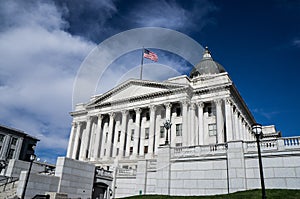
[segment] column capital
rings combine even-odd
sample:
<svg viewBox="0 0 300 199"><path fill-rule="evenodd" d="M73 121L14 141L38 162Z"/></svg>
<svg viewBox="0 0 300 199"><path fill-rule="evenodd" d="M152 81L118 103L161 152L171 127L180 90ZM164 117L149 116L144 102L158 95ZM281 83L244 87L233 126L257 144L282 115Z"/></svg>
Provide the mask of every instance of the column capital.
<svg viewBox="0 0 300 199"><path fill-rule="evenodd" d="M181 103L182 105L187 106L189 104L188 100L182 100Z"/></svg>
<svg viewBox="0 0 300 199"><path fill-rule="evenodd" d="M200 108L203 108L204 107L204 103L202 102L197 102L197 106Z"/></svg>
<svg viewBox="0 0 300 199"><path fill-rule="evenodd" d="M121 110L122 115L127 115L128 114L128 110Z"/></svg>
<svg viewBox="0 0 300 199"><path fill-rule="evenodd" d="M77 127L77 123L76 122L72 122L72 125L75 129Z"/></svg>
<svg viewBox="0 0 300 199"><path fill-rule="evenodd" d="M98 119L103 119L104 115L103 117L103 114L100 113L97 115Z"/></svg>
<svg viewBox="0 0 300 199"><path fill-rule="evenodd" d="M114 113L116 112L112 112L108 113L110 117L110 118L114 118L116 114Z"/></svg>
<svg viewBox="0 0 300 199"><path fill-rule="evenodd" d="M155 105L150 105L149 107L150 111L156 111L157 106Z"/></svg>
<svg viewBox="0 0 300 199"><path fill-rule="evenodd" d="M165 102L167 103L164 103L164 106L167 108L171 108L172 106L173 105L169 102Z"/></svg>
<svg viewBox="0 0 300 199"><path fill-rule="evenodd" d="M215 100L214 101L216 105L221 105L222 103L222 99L217 99Z"/></svg>
<svg viewBox="0 0 300 199"><path fill-rule="evenodd" d="M134 110L135 112L140 114L141 112L141 108L135 108Z"/></svg>
<svg viewBox="0 0 300 199"><path fill-rule="evenodd" d="M195 110L196 108L196 104L195 103L191 103L190 105L190 109Z"/></svg>
<svg viewBox="0 0 300 199"><path fill-rule="evenodd" d="M232 104L232 100L230 98L226 98L225 101L225 103L231 105Z"/></svg>
<svg viewBox="0 0 300 199"><path fill-rule="evenodd" d="M238 114L238 110L235 106L233 113L234 114Z"/></svg>

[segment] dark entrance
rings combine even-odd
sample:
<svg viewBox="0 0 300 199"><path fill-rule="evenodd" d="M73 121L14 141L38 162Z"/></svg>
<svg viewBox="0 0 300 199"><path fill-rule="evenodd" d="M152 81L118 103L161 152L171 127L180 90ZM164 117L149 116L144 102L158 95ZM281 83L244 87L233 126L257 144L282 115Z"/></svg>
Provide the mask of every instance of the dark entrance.
<svg viewBox="0 0 300 199"><path fill-rule="evenodd" d="M108 185L107 185L103 183L95 183L94 186L92 195L92 199L106 199L110 197L107 197L107 194L110 194L108 193L107 192Z"/></svg>

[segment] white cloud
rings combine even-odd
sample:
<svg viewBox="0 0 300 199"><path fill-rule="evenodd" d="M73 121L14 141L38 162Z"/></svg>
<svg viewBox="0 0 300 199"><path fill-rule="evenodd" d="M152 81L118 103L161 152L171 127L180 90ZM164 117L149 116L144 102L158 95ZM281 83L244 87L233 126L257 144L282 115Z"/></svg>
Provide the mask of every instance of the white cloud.
<svg viewBox="0 0 300 199"><path fill-rule="evenodd" d="M0 34L0 90L1 94L0 103L0 122L23 130L32 135L37 137L42 140L38 145L38 150L50 149L64 151L67 145L71 119L68 114L72 109L72 88L75 75L80 64L84 58L95 45L79 37L75 37L66 32L62 29L67 23L61 19L61 15L53 4L45 3L27 4L14 1L1 3L1 7L5 13L0 13L4 18L9 19ZM20 13L15 11L20 9Z"/></svg>

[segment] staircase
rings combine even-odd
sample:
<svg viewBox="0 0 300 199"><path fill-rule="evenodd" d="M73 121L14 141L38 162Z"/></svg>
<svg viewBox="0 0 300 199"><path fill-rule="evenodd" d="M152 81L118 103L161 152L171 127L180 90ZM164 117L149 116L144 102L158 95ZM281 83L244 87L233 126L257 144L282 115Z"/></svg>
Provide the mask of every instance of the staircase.
<svg viewBox="0 0 300 199"><path fill-rule="evenodd" d="M4 183L0 184L0 199L10 199L17 198L16 195L17 188L18 184L18 179L9 179L11 180L6 182L8 183Z"/></svg>

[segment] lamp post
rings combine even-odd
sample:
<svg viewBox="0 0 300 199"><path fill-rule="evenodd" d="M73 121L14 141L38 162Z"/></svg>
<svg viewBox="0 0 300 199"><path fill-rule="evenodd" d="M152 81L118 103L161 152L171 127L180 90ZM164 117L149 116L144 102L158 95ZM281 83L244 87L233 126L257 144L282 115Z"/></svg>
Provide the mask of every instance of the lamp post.
<svg viewBox="0 0 300 199"><path fill-rule="evenodd" d="M266 199L265 186L264 181L263 170L261 154L260 145L260 138L261 138L263 134L262 133L262 125L257 123L256 123L252 125L252 133L255 134L256 138L257 145L258 151L259 164L260 174L261 183L262 193L262 199Z"/></svg>
<svg viewBox="0 0 300 199"><path fill-rule="evenodd" d="M21 198L22 199L26 198L25 197L26 190L30 174L32 167L33 162L36 158L36 155L32 154L31 156L30 154L30 165L28 170L28 174L27 174L24 187L23 192Z"/></svg>
<svg viewBox="0 0 300 199"><path fill-rule="evenodd" d="M168 145L169 144L168 135L168 131L171 127L172 124L169 119L165 121L167 122L164 123L164 127L165 127L167 131L166 136L165 145Z"/></svg>

